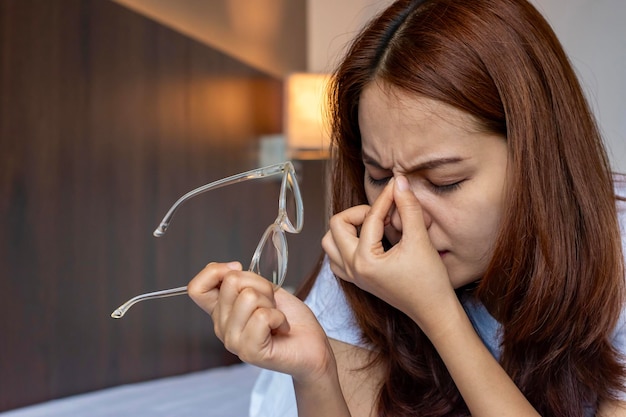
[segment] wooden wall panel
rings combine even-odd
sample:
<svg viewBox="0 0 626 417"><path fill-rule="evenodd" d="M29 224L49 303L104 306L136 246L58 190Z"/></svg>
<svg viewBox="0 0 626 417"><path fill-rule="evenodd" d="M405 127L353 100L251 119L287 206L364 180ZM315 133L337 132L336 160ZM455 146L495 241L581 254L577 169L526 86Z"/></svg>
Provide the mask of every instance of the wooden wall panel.
<svg viewBox="0 0 626 417"><path fill-rule="evenodd" d="M213 334L211 320L186 297L144 302L133 308L121 321L108 317L117 305L138 293L183 285L208 262L238 259L247 264L264 228L276 217L277 182L245 183L205 195L181 208L167 235L157 240L151 234L171 204L186 191L213 180L257 166L257 137L281 131L281 82L107 0L0 0L0 338L0 410L110 386L233 363L236 359L226 352ZM288 237L292 256L288 281L293 286L315 264L324 225L323 165L319 161L300 164L305 203L305 231Z"/></svg>

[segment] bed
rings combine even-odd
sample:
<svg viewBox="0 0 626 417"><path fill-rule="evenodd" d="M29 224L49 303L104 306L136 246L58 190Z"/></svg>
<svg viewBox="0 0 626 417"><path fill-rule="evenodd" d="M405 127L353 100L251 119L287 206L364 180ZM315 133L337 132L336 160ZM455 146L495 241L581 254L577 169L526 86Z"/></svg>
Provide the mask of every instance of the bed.
<svg viewBox="0 0 626 417"><path fill-rule="evenodd" d="M187 374L109 388L50 401L0 413L4 417L61 417L74 416L105 417L117 416L150 417L240 417L247 416L251 391L260 369L247 364L236 364Z"/></svg>

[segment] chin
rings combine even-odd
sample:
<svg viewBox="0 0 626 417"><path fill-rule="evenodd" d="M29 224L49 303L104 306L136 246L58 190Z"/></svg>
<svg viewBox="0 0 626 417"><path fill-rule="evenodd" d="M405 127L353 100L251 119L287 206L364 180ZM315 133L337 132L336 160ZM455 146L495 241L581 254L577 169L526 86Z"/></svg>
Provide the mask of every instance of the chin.
<svg viewBox="0 0 626 417"><path fill-rule="evenodd" d="M449 271L450 280L454 289L469 288L475 287L480 280L481 279L474 274L455 274Z"/></svg>

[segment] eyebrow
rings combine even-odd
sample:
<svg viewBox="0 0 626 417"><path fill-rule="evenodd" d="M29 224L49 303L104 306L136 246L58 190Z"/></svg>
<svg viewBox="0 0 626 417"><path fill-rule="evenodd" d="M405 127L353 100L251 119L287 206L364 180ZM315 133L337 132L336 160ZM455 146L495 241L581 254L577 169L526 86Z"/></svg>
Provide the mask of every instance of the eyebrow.
<svg viewBox="0 0 626 417"><path fill-rule="evenodd" d="M441 158L437 158L425 161L414 166L407 170L409 172L428 170L435 169L443 165L459 163L463 161L465 158L457 157L443 157ZM378 169L384 170L388 170L390 168L386 168L380 165L380 163L362 151L362 157L363 163L374 167Z"/></svg>

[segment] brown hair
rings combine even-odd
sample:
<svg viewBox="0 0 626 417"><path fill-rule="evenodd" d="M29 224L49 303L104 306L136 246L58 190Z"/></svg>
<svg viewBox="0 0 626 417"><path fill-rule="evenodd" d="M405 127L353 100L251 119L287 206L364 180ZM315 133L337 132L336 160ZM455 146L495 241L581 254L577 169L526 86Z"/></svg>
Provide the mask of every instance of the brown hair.
<svg viewBox="0 0 626 417"><path fill-rule="evenodd" d="M365 86L376 79L403 90L452 105L474 116L486 130L506 136L512 169L503 221L489 269L473 289L464 289L480 300L503 326L501 364L536 409L544 415L572 416L583 415L585 405L594 406L620 388L624 371L610 341L622 304L624 270L611 174L598 130L574 73L560 44L544 18L526 0L399 0L374 19L355 40L333 78L331 94L333 133L333 214L367 201L364 190L364 168L361 157L361 141L357 115L360 95ZM467 414L466 406L435 349L413 321L377 298L342 281L342 285L366 340L376 348L375 362L382 363L386 372L378 400L379 416L437 416Z"/></svg>

